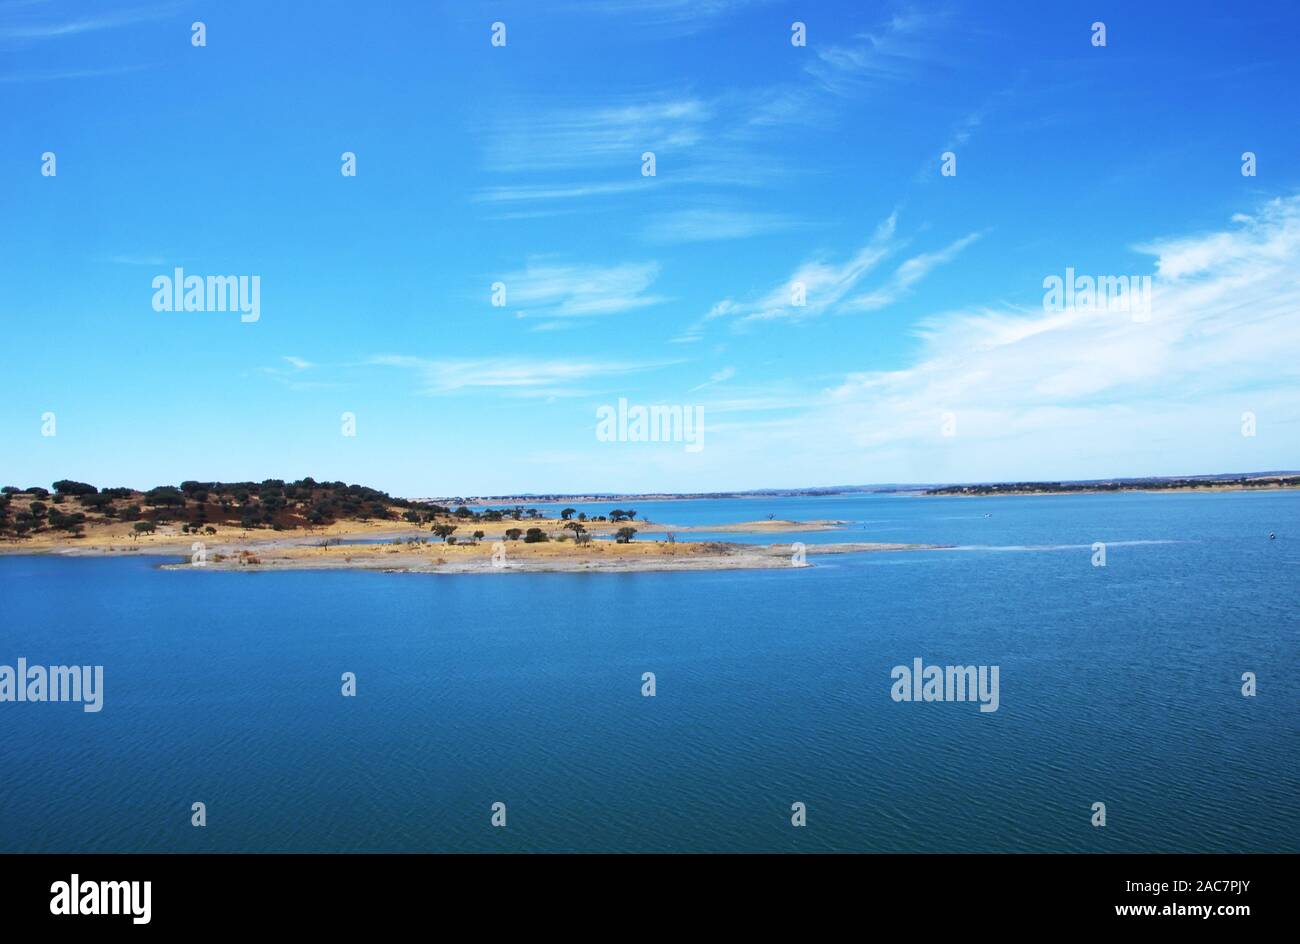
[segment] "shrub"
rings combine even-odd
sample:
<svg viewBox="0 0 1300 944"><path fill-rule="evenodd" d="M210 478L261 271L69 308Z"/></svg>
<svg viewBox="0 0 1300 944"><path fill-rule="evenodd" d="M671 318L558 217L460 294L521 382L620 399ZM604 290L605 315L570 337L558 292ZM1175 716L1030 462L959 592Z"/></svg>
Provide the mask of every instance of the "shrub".
<svg viewBox="0 0 1300 944"><path fill-rule="evenodd" d="M49 522L51 527L61 530L74 531L78 530L84 523L87 517L82 513L64 514L57 511L52 511L49 516Z"/></svg>

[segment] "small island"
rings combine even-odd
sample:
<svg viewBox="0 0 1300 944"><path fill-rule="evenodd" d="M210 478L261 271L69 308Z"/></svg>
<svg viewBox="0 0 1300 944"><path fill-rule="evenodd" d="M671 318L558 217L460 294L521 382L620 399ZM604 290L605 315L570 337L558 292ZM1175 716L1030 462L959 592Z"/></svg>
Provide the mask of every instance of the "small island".
<svg viewBox="0 0 1300 944"><path fill-rule="evenodd" d="M702 526L679 526L643 520L633 508L615 507L596 515L565 506L554 516L521 504L477 508L398 498L369 487L305 478L291 483L276 479L234 483L188 481L149 489L103 488L72 480L55 481L51 488L7 486L0 490L0 553L52 553L83 556L138 554L180 557L184 560L163 567L242 571L352 569L421 573L593 572L752 569L807 566L808 555L931 549L932 545L890 543L758 544L689 539L692 532L755 533L802 533L836 529L844 522L767 520Z"/></svg>

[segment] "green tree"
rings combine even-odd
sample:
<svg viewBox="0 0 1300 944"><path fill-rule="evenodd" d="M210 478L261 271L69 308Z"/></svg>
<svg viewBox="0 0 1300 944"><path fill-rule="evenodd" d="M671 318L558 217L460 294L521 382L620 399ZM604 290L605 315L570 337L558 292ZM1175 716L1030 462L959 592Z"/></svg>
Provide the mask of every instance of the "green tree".
<svg viewBox="0 0 1300 944"><path fill-rule="evenodd" d="M60 480L53 483L53 487L56 492L74 497L84 495L91 495L95 494L99 491L95 486L71 480Z"/></svg>
<svg viewBox="0 0 1300 944"><path fill-rule="evenodd" d="M148 491L145 495L145 503L152 506L161 506L170 507L183 506L185 499L181 491L173 486L158 486Z"/></svg>

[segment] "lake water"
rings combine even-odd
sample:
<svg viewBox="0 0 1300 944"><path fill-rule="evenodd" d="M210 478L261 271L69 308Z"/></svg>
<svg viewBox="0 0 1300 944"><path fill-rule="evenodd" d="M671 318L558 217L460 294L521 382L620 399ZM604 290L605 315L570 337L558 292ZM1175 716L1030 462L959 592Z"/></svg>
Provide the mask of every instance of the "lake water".
<svg viewBox="0 0 1300 944"><path fill-rule="evenodd" d="M948 543L956 550L811 558L811 569L708 573L417 575L347 572L255 574L157 571L155 558L0 557L0 664L103 664L104 710L90 714L71 704L0 703L0 851L414 850L1300 851L1300 492L1246 494L1086 495L978 499L875 496L641 503L638 515L685 525L776 518L848 520L847 529L794 539ZM925 663L1000 666L1000 708L983 714L974 703L892 701L892 666ZM208 826L190 827L192 802L207 803ZM341 697L341 673L356 672L358 696ZM490 826L490 806L507 803L507 828ZM793 802L807 804L807 827L790 826ZM642 672L656 673L657 696L641 696ZM1106 803L1106 828L1089 824L1095 801ZM1257 674L1258 695L1243 698L1241 675ZM1094 541L1107 543L1106 567L1092 566Z"/></svg>

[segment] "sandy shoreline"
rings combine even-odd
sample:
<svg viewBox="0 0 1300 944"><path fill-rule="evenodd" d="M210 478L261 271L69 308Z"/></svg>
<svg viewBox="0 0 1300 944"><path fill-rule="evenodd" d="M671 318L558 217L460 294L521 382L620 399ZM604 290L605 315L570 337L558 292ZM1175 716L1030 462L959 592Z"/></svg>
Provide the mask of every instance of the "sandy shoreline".
<svg viewBox="0 0 1300 944"><path fill-rule="evenodd" d="M419 528L389 520L353 521L318 528L279 531L222 526L214 527L215 534L182 534L176 525L162 524L153 534L133 535L131 523L95 524L80 538L60 532L46 531L20 539L0 540L0 555L57 553L74 554L190 554L194 542L202 542L208 549L239 548L251 550L350 541L384 541L425 539L442 547L442 542L426 528ZM726 524L679 526L656 522L582 522L587 532L598 539L612 537L621 527L633 526L638 536L633 543L641 542L641 536L699 532L734 533L797 533L833 530L843 526L843 521L823 520L806 521L766 520ZM566 544L558 538L572 536L556 518L494 521L482 521L459 524L453 538L469 543L475 532L482 532L481 542L505 540L507 531L539 528L550 536L548 543Z"/></svg>
<svg viewBox="0 0 1300 944"><path fill-rule="evenodd" d="M887 544L862 542L805 546L801 555L796 556L794 545L750 545L719 542L682 543L646 542L627 544L598 543L581 546L569 544L527 544L494 542L475 545L374 545L321 548L291 547L222 557L219 561L211 555L198 567L190 561L162 565L162 569L254 572L263 571L368 570L392 573L463 574L687 571L784 568L812 566L806 559L815 555L935 549L934 545Z"/></svg>
<svg viewBox="0 0 1300 944"><path fill-rule="evenodd" d="M97 528L81 538L45 534L0 544L0 555L52 555L76 557L125 556L157 556L178 558L161 569L239 572L340 570L345 569L412 573L613 572L757 569L810 566L807 557L851 553L935 549L935 545L858 542L823 544L745 544L715 541L674 541L637 538L625 544L606 539L576 544L554 519L529 521L479 522L466 526L463 540L448 545L426 530L397 526L391 521L349 522L305 532L248 530L225 527L211 535L183 534L172 525L134 539L125 526ZM683 526L636 522L638 535L662 535L693 532L778 534L835 530L844 522L768 520L728 524ZM534 543L504 539L506 530L522 525L541 527L552 539ZM619 525L595 523L591 530L603 538L613 533ZM483 531L482 539L472 540L473 531Z"/></svg>

